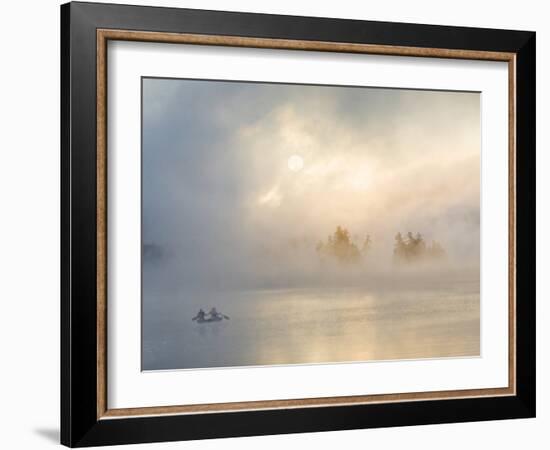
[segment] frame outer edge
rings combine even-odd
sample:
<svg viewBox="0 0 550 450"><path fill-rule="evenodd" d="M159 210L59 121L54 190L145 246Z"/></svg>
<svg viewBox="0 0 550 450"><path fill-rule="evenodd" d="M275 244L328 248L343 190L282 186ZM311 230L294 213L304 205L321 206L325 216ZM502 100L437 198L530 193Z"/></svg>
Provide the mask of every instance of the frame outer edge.
<svg viewBox="0 0 550 450"><path fill-rule="evenodd" d="M92 348L94 360L97 356L97 335L90 332L91 311L90 296L97 294L94 286L88 291L91 276L83 269L96 267L96 257L80 253L93 246L82 242L96 226L86 223L92 206L86 203L96 198L96 185L91 193L91 173L85 163L97 160L86 153L95 142L95 129L90 134L91 119L97 103L87 104L96 82L95 71L90 79L88 73L92 65L90 52L95 45L95 28L133 28L137 22L142 29L160 30L173 25L183 33L189 28L212 30L221 18L235 17L235 23L219 24L224 29L236 30L250 36L258 36L258 26L267 23L273 33L273 23L310 23L315 29L303 31L307 35L326 32L318 27L320 21L334 31L334 23L342 26L351 21L283 16L259 15L256 23L252 14L242 14L86 3L74 3L61 6L61 157L61 319L62 348L61 367L61 440L64 445L83 446L274 434L437 423L503 419L535 416L535 404L534 299L534 259L534 250L535 84L535 33L499 30L465 29L456 27L433 27L420 25L364 22L383 33L375 39L366 34L359 39L387 41L402 40L414 30L419 31L422 40L437 42L439 32L457 32L457 36L445 40L464 41L466 47L503 48L518 54L518 121L516 141L518 150L518 177L524 181L518 184L518 197L525 206L518 209L518 225L533 236L524 237L518 231L518 260L520 264L517 277L523 279L516 291L524 294L518 307L520 317L528 322L518 327L518 336L522 336L517 354L525 357L517 363L518 394L514 397L479 400L472 399L440 401L436 410L435 402L397 403L389 409L378 405L339 407L328 414L327 408L302 409L279 411L274 410L225 414L207 415L148 417L97 421L96 400L97 373L88 373ZM387 38L384 29L395 24L394 37ZM211 432L208 423L222 425L220 432ZM177 16L166 25L158 20L170 15ZM296 30L280 32L289 38ZM72 89L72 83L79 82L79 89ZM475 43L473 37L485 38ZM152 11L153 20L145 15ZM93 396L88 390L93 383ZM178 22L188 17L190 22ZM78 327L71 328L72 320ZM342 29L341 36L349 34ZM86 230L79 229L84 222ZM79 257L71 260L72 253ZM253 27L247 30L245 23Z"/></svg>
<svg viewBox="0 0 550 450"><path fill-rule="evenodd" d="M71 3L61 5L61 24L62 52L61 56L62 96L62 165L61 172L62 182L66 187L62 192L62 217L66 217L62 229L61 275L62 279L61 314L62 353L61 358L61 404L61 444L71 447L84 446L87 438L97 427L97 332L96 328L97 306L97 266L96 243L97 239L96 144L96 60L87 58L91 54L96 54L95 29L97 18L88 14L90 7L98 8L99 4Z"/></svg>
<svg viewBox="0 0 550 450"><path fill-rule="evenodd" d="M63 4L60 8L60 72L61 76L60 85L60 110L61 114L60 127L60 172L61 176L60 191L61 214L60 257L60 288L61 292L60 319L60 334L61 344L60 367L60 443L67 446L71 443L71 392L70 381L71 377L70 358L70 223L70 88L70 4Z"/></svg>
<svg viewBox="0 0 550 450"><path fill-rule="evenodd" d="M518 396L526 410L526 417L535 417L536 413L536 222L536 76L536 35L533 31L517 53L517 91L516 95L517 109L516 134L517 170L517 197L522 200L518 202L516 227L517 235L517 297L522 299L517 304L517 374Z"/></svg>

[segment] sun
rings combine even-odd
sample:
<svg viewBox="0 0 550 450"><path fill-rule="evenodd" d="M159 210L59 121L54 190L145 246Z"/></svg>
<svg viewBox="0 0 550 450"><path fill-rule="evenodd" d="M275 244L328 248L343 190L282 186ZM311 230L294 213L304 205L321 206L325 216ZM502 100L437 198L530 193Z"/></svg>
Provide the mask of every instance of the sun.
<svg viewBox="0 0 550 450"><path fill-rule="evenodd" d="M288 167L291 171L295 172L299 172L303 167L304 165L304 161L302 157L296 154L293 155L288 158Z"/></svg>

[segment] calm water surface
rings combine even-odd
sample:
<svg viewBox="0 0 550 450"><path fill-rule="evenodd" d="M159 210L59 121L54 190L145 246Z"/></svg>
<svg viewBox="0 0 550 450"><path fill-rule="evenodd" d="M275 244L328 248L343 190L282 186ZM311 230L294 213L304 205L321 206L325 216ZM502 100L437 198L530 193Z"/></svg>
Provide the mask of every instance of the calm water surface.
<svg viewBox="0 0 550 450"><path fill-rule="evenodd" d="M371 290L364 288L342 289L288 289L235 291L229 293L198 291L181 294L150 291L144 291L142 333L143 331L142 364L143 370L201 368L258 365L323 363L418 358L477 356L480 352L480 322L479 283L462 280L428 287L390 288ZM198 324L192 320L199 308L208 309L213 306L231 318L220 322Z"/></svg>

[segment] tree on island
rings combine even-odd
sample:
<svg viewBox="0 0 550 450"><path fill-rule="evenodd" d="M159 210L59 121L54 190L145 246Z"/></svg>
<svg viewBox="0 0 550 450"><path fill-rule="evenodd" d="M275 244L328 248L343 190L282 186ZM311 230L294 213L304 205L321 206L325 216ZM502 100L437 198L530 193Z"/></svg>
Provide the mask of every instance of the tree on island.
<svg viewBox="0 0 550 450"><path fill-rule="evenodd" d="M321 255L333 258L343 263L356 263L360 261L362 252L364 255L369 251L372 244L370 235L367 235L361 252L351 238L349 231L338 225L334 233L328 237L326 242L320 241L317 246L317 252Z"/></svg>
<svg viewBox="0 0 550 450"><path fill-rule="evenodd" d="M427 245L423 237L420 233L413 234L412 232L408 232L405 238L399 231L395 237L394 254L394 261L400 263L413 263L423 261L432 261L442 259L446 257L446 253L441 244L434 240L431 245Z"/></svg>

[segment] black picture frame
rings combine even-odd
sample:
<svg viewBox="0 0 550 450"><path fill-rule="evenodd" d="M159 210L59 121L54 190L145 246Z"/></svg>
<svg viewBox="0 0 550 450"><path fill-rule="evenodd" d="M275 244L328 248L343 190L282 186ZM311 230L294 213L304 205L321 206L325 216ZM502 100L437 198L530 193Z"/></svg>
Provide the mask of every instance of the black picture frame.
<svg viewBox="0 0 550 450"><path fill-rule="evenodd" d="M74 2L61 5L61 444L73 447L321 431L534 417L536 401L535 354L535 147L535 32L335 19ZM96 50L98 29L131 30L365 44L412 47L509 52L516 54L516 351L516 395L511 396L382 403L194 414L147 416L107 419L97 417L97 360L97 232Z"/></svg>

